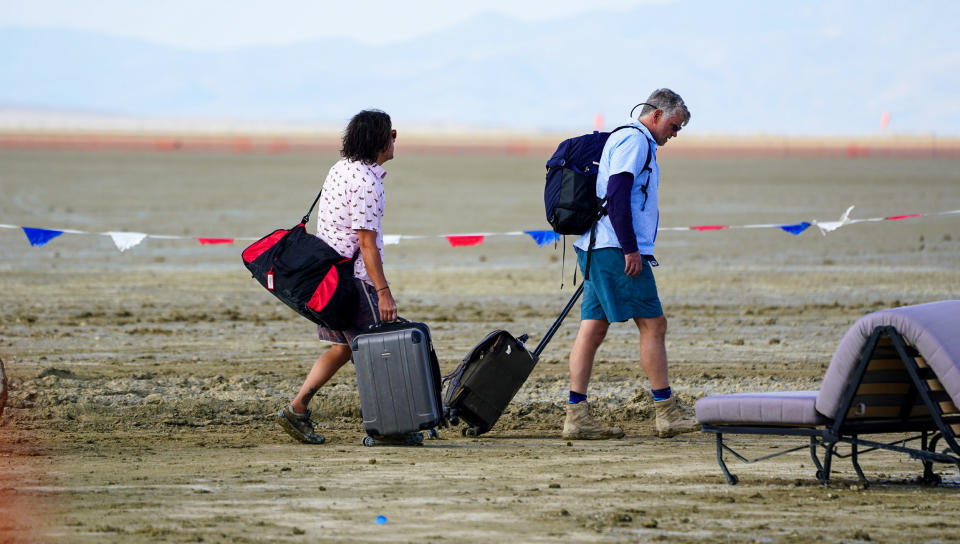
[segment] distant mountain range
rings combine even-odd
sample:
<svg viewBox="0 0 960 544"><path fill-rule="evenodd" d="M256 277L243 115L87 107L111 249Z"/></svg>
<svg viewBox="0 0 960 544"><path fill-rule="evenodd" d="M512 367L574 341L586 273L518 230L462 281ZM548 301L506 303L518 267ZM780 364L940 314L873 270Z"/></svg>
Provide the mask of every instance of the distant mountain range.
<svg viewBox="0 0 960 544"><path fill-rule="evenodd" d="M698 4L696 12L673 3L538 23L485 15L433 34L406 41L375 46L333 38L284 46L249 47L225 51L190 51L118 37L61 29L0 28L0 108L53 109L160 117L256 119L338 125L361 108L380 107L400 121L423 125L545 130L590 129L596 112L604 114L608 128L616 125L655 87L668 86L684 95L693 113L689 130L707 133L763 133L825 135L879 133L882 112L891 111L890 131L960 135L960 56L955 35L960 3L938 4L933 12L905 5L895 11L869 9L870 3L843 3L825 10L822 3L785 4L739 1Z"/></svg>

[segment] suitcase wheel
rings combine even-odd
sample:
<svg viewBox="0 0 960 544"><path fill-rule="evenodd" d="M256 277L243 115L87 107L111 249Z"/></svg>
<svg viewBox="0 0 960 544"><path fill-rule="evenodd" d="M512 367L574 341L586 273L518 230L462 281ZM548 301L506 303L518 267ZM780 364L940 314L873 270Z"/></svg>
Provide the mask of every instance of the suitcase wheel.
<svg viewBox="0 0 960 544"><path fill-rule="evenodd" d="M479 433L477 427L466 427L461 430L462 436L469 437L476 437Z"/></svg>
<svg viewBox="0 0 960 544"><path fill-rule="evenodd" d="M424 441L424 434L419 432L417 433L411 433L403 435L396 435L384 437L379 441L379 444L417 446L422 445ZM378 444L378 441L372 436L368 435L363 437L361 444L367 447L372 447Z"/></svg>

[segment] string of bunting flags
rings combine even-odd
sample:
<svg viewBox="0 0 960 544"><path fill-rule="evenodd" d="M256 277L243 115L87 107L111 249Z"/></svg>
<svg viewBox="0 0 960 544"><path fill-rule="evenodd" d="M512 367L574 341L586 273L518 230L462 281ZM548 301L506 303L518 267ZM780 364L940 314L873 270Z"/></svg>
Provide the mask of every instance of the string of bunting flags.
<svg viewBox="0 0 960 544"><path fill-rule="evenodd" d="M0 229L17 229L22 230L31 246L40 247L63 234L109 236L121 253L138 245L148 238L171 240L193 239L202 245L232 244L237 241L254 241L260 238L238 237L203 237L163 235L123 231L91 232L72 229L52 229L0 224ZM712 231L732 229L752 229L777 228L795 236L799 235L812 226L816 226L823 236L849 224L888 221L896 221L913 218L960 214L960 210L926 213L916 213L870 218L851 218L850 213L855 207L851 204L837 221L826 221L812 220L789 224L708 225L697 225L685 227L661 227L659 231ZM430 235L383 235L384 245L397 245L402 240L444 238L453 247L467 247L481 245L488 236L529 236L538 246L543 247L557 242L561 236L550 230L525 230L525 231Z"/></svg>

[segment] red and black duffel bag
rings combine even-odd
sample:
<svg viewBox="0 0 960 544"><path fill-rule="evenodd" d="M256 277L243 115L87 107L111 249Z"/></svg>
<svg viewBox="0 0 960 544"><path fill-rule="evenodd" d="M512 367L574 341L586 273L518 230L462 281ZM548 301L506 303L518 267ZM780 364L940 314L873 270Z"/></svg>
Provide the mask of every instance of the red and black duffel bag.
<svg viewBox="0 0 960 544"><path fill-rule="evenodd" d="M299 224L290 229L279 229L253 243L242 252L243 262L257 281L271 293L295 311L313 322L335 330L350 329L354 324L360 295L354 281L354 264L360 250L351 258L345 258L317 236L307 233L305 227L320 197L319 193L310 208Z"/></svg>

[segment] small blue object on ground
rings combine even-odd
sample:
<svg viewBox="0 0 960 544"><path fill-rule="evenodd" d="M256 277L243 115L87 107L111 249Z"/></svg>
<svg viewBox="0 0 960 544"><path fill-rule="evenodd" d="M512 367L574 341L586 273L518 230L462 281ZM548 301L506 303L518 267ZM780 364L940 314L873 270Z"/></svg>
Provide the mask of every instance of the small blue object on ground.
<svg viewBox="0 0 960 544"><path fill-rule="evenodd" d="M376 517L376 523L380 525L384 524L388 521L386 516L381 515Z"/></svg>

